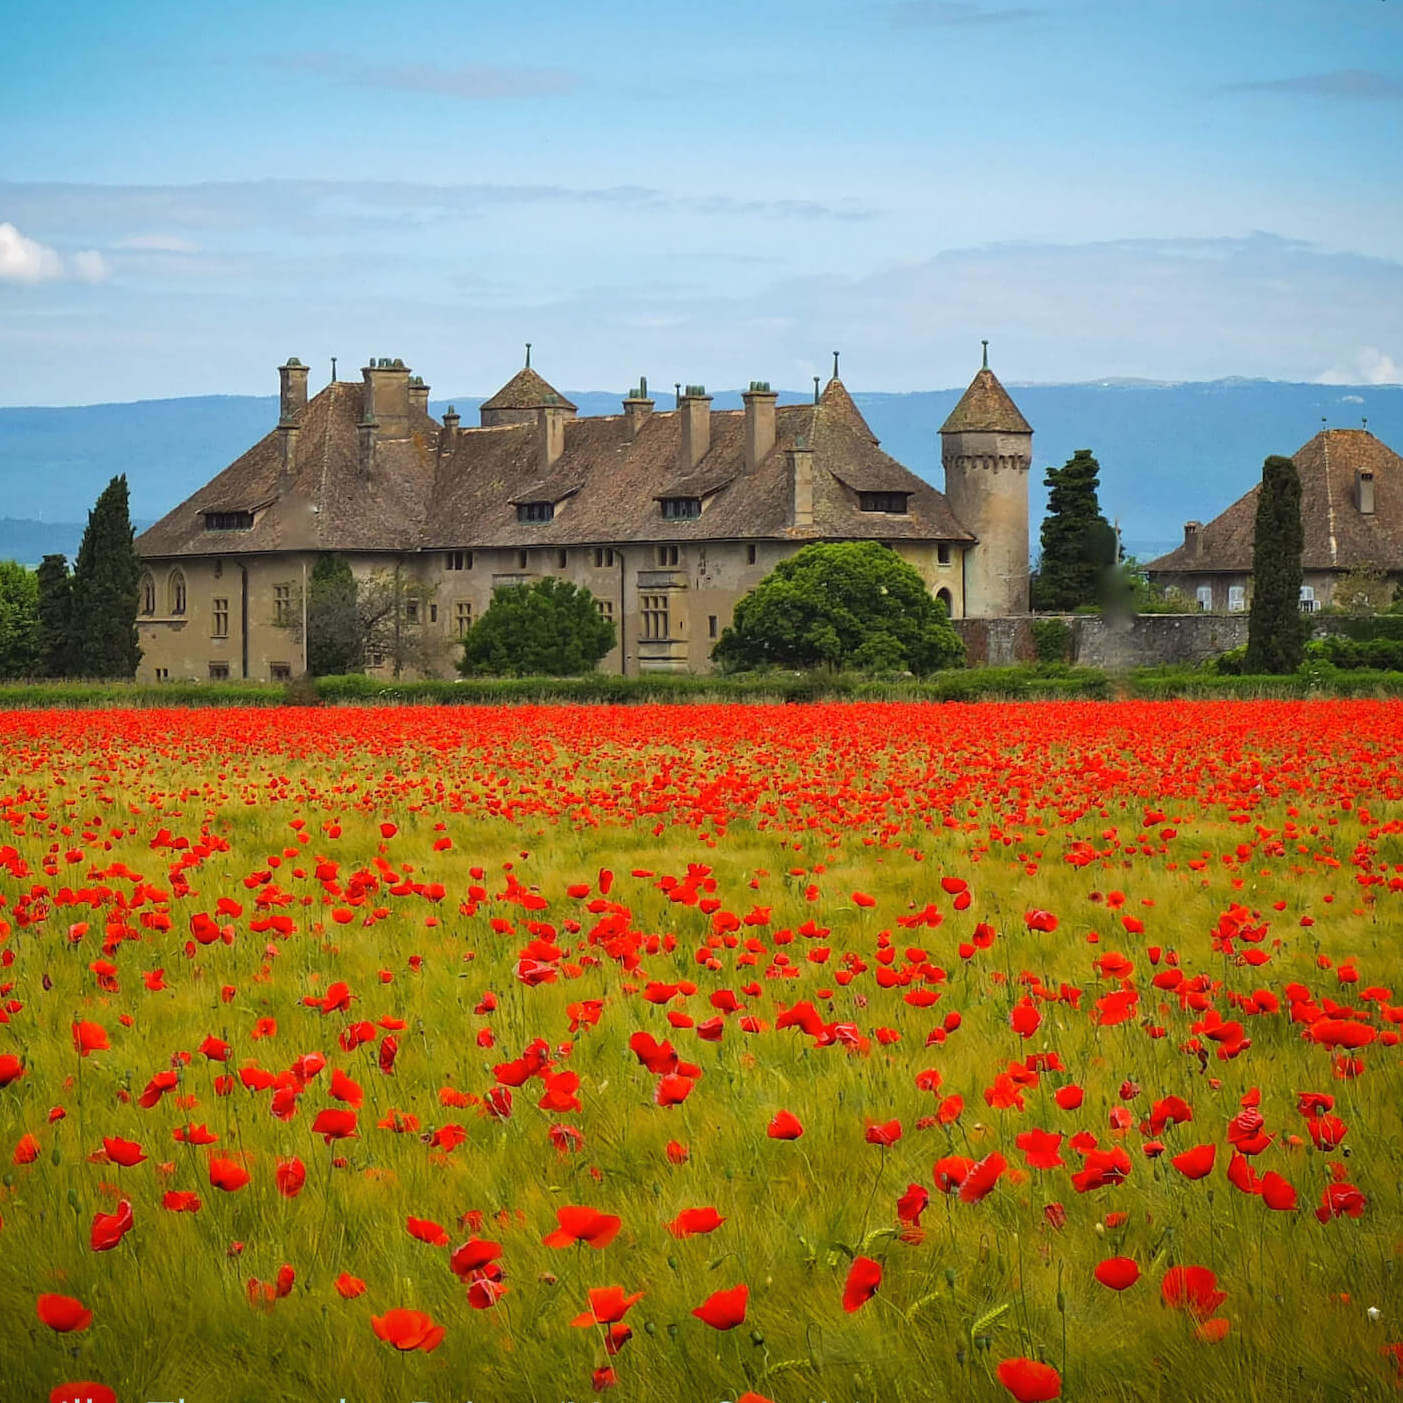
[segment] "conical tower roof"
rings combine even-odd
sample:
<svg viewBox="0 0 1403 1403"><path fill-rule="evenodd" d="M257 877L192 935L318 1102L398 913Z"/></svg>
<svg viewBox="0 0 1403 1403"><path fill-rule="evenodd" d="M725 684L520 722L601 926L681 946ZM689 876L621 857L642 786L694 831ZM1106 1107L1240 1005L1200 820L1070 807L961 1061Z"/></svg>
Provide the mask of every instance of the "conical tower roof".
<svg viewBox="0 0 1403 1403"><path fill-rule="evenodd" d="M1033 430L997 378L986 364L977 373L964 394L941 428L940 433L983 432L997 432L1031 434Z"/></svg>
<svg viewBox="0 0 1403 1403"><path fill-rule="evenodd" d="M492 396L481 405L482 410L534 409L544 406L557 406L573 410L577 407L561 395L533 369L528 366L520 370Z"/></svg>
<svg viewBox="0 0 1403 1403"><path fill-rule="evenodd" d="M831 418L843 421L862 434L874 444L879 442L840 379L835 375L823 390L819 403L822 410Z"/></svg>

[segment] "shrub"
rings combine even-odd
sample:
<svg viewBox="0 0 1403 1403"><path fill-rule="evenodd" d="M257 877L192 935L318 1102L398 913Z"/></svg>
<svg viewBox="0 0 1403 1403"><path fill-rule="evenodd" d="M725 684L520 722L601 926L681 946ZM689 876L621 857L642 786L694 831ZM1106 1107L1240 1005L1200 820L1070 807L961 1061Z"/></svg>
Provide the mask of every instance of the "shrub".
<svg viewBox="0 0 1403 1403"><path fill-rule="evenodd" d="M1065 620L1058 618L1041 618L1033 620L1031 628L1035 656L1040 663L1054 663L1071 661L1073 640L1072 628Z"/></svg>

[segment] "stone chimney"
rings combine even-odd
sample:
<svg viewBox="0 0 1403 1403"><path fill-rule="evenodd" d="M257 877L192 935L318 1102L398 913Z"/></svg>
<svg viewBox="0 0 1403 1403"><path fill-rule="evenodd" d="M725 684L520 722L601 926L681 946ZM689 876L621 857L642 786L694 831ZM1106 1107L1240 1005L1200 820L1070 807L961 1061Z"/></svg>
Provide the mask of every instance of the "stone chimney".
<svg viewBox="0 0 1403 1403"><path fill-rule="evenodd" d="M791 524L796 527L811 527L814 523L814 492L813 451L801 435L785 454L790 487Z"/></svg>
<svg viewBox="0 0 1403 1403"><path fill-rule="evenodd" d="M1198 521L1187 521L1184 526L1184 547L1191 558L1196 559L1202 558L1202 523Z"/></svg>
<svg viewBox="0 0 1403 1403"><path fill-rule="evenodd" d="M410 377L408 385L408 397L411 414L415 417L428 415L428 405L430 389L421 376L414 375Z"/></svg>
<svg viewBox="0 0 1403 1403"><path fill-rule="evenodd" d="M636 440L644 424L654 408L654 401L648 397L646 377L640 377L639 385L622 401L627 430L630 441Z"/></svg>
<svg viewBox="0 0 1403 1403"><path fill-rule="evenodd" d="M286 424L299 419L307 404L308 370L297 357L289 357L287 362L279 367L280 385L280 424Z"/></svg>
<svg viewBox="0 0 1403 1403"><path fill-rule="evenodd" d="M451 451L456 442L460 427L461 417L451 403L442 417L442 428L440 436L440 445L441 451Z"/></svg>
<svg viewBox="0 0 1403 1403"><path fill-rule="evenodd" d="M363 370L363 421L376 425L375 442L409 438L410 372L402 360L382 357L371 361Z"/></svg>
<svg viewBox="0 0 1403 1403"><path fill-rule="evenodd" d="M748 392L743 395L745 414L744 439L746 472L753 472L773 448L776 435L776 419L775 410L777 393L770 390L768 382L752 381Z"/></svg>
<svg viewBox="0 0 1403 1403"><path fill-rule="evenodd" d="M1365 469L1360 469L1356 476L1356 501L1359 512L1364 515L1373 515L1375 511L1374 480L1374 475L1372 471Z"/></svg>
<svg viewBox="0 0 1403 1403"><path fill-rule="evenodd" d="M284 419L279 423L277 431L279 436L280 446L279 488L286 488L293 474L295 462L296 450L300 428L298 423Z"/></svg>
<svg viewBox="0 0 1403 1403"><path fill-rule="evenodd" d="M565 424L572 414L562 403L539 406L536 413L536 428L538 463L542 474L548 473L563 453L565 445Z"/></svg>
<svg viewBox="0 0 1403 1403"><path fill-rule="evenodd" d="M710 399L702 385L688 385L679 400L681 427L678 468L685 473L696 467L709 449L710 437Z"/></svg>
<svg viewBox="0 0 1403 1403"><path fill-rule="evenodd" d="M378 426L373 419L363 418L357 426L358 465L360 477L369 478L373 466L374 450L378 434Z"/></svg>

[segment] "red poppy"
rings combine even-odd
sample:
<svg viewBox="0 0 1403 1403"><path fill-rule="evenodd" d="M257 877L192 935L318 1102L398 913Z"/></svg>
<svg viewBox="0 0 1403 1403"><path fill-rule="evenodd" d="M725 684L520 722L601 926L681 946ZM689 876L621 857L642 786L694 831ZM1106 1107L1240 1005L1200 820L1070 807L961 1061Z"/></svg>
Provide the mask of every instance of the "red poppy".
<svg viewBox="0 0 1403 1403"><path fill-rule="evenodd" d="M64 1295L50 1294L40 1294L36 1302L36 1312L40 1321L57 1333L84 1332L91 1323L94 1314L75 1298Z"/></svg>
<svg viewBox="0 0 1403 1403"><path fill-rule="evenodd" d="M25 1069L19 1057L10 1053L0 1054L0 1087L7 1086L25 1075Z"/></svg>
<svg viewBox="0 0 1403 1403"><path fill-rule="evenodd" d="M959 1195L961 1203L971 1204L980 1201L992 1190L1008 1164L1001 1154L994 1152L972 1166L960 1184Z"/></svg>
<svg viewBox="0 0 1403 1403"><path fill-rule="evenodd" d="M1001 1361L995 1371L998 1379L1018 1403L1044 1403L1061 1395L1061 1379L1056 1369L1049 1365L1024 1357L1016 1357Z"/></svg>
<svg viewBox="0 0 1403 1403"><path fill-rule="evenodd" d="M326 1144L330 1145L333 1141L356 1136L357 1115L355 1111L329 1108L319 1112L312 1126L312 1133L322 1136Z"/></svg>
<svg viewBox="0 0 1403 1403"><path fill-rule="evenodd" d="M740 1284L732 1288L720 1290L714 1293L700 1306L693 1309L692 1314L716 1330L730 1330L743 1323L746 1317L749 1291L748 1285Z"/></svg>
<svg viewBox="0 0 1403 1403"><path fill-rule="evenodd" d="M291 1199L297 1197L304 1187L306 1176L305 1166L298 1156L293 1158L279 1160L276 1167L275 1178L279 1193L284 1197Z"/></svg>
<svg viewBox="0 0 1403 1403"><path fill-rule="evenodd" d="M124 1199L119 1201L117 1208L113 1213L98 1212L94 1214L90 1237L92 1251L105 1251L114 1248L133 1225L133 1217L130 1202Z"/></svg>
<svg viewBox="0 0 1403 1403"><path fill-rule="evenodd" d="M682 1210L667 1226L668 1231L675 1237L682 1239L695 1235L712 1233L725 1221L713 1206Z"/></svg>
<svg viewBox="0 0 1403 1403"><path fill-rule="evenodd" d="M882 1280L882 1265L874 1260L865 1256L858 1256L853 1261L846 1280L843 1295L843 1309L849 1313L855 1312L874 1295Z"/></svg>
<svg viewBox="0 0 1403 1403"><path fill-rule="evenodd" d="M1214 1165L1216 1154L1216 1144L1202 1144L1172 1157L1170 1162L1186 1179L1195 1180L1203 1178L1210 1173Z"/></svg>
<svg viewBox="0 0 1403 1403"><path fill-rule="evenodd" d="M212 1186L227 1192L234 1192L245 1186L251 1180L248 1171L236 1161L221 1156L210 1159L209 1168L209 1181Z"/></svg>
<svg viewBox="0 0 1403 1403"><path fill-rule="evenodd" d="M895 1119L882 1124L869 1124L866 1129L865 1136L866 1142L884 1147L888 1147L899 1141L902 1137L902 1125L899 1119Z"/></svg>
<svg viewBox="0 0 1403 1403"><path fill-rule="evenodd" d="M622 1225L619 1217L581 1206L566 1206L557 1210L558 1227L543 1238L543 1244L552 1247L566 1247L582 1241L595 1249L602 1249L612 1242Z"/></svg>
<svg viewBox="0 0 1403 1403"><path fill-rule="evenodd" d="M589 1288L588 1293L590 1309L574 1318L571 1323L578 1327L588 1327L594 1325L608 1325L622 1320L627 1311L644 1296L642 1291L627 1296L620 1285L601 1288Z"/></svg>
<svg viewBox="0 0 1403 1403"><path fill-rule="evenodd" d="M1137 1282L1141 1273L1137 1263L1133 1258L1121 1256L1104 1259L1094 1268L1094 1276L1101 1284L1117 1292L1126 1290Z"/></svg>
<svg viewBox="0 0 1403 1403"><path fill-rule="evenodd" d="M1047 1170L1063 1166L1065 1162L1059 1152L1064 1136L1059 1132L1051 1132L1038 1129L1032 1129L1021 1133L1015 1139L1016 1146L1023 1151L1028 1169Z"/></svg>
<svg viewBox="0 0 1403 1403"><path fill-rule="evenodd" d="M365 1281L342 1271L335 1281L335 1287L338 1293L345 1299L352 1299L364 1294L366 1287Z"/></svg>
<svg viewBox="0 0 1403 1403"><path fill-rule="evenodd" d="M462 1279L467 1280L475 1273L480 1272L502 1254L501 1242L480 1239L474 1235L451 1254L449 1263L452 1271Z"/></svg>
<svg viewBox="0 0 1403 1403"><path fill-rule="evenodd" d="M201 1201L195 1193L186 1191L172 1191L163 1193L162 1205L165 1210L173 1212L198 1212L201 1207Z"/></svg>
<svg viewBox="0 0 1403 1403"><path fill-rule="evenodd" d="M1172 1308L1185 1310L1200 1320L1210 1318L1226 1298L1227 1292L1217 1289L1215 1272L1201 1266L1176 1266L1167 1271L1162 1281L1161 1291L1164 1302Z"/></svg>
<svg viewBox="0 0 1403 1403"><path fill-rule="evenodd" d="M76 1381L58 1385L49 1394L49 1403L118 1403L117 1395L113 1389L103 1383L92 1381Z"/></svg>
<svg viewBox="0 0 1403 1403"><path fill-rule="evenodd" d="M95 1051L111 1050L106 1030L99 1024L89 1021L77 1021L72 1024L72 1035L75 1048L83 1058Z"/></svg>
<svg viewBox="0 0 1403 1403"><path fill-rule="evenodd" d="M443 1226L430 1220L411 1217L406 1218L406 1229L411 1236L432 1246L446 1246L449 1242L447 1231Z"/></svg>
<svg viewBox="0 0 1403 1403"><path fill-rule="evenodd" d="M770 1138L782 1140L795 1140L804 1134L803 1126L795 1116L787 1110L781 1110L773 1117L767 1129L767 1134Z"/></svg>
<svg viewBox="0 0 1403 1403"><path fill-rule="evenodd" d="M441 1343L446 1332L444 1326L436 1324L429 1314L414 1309L396 1308L388 1311L382 1316L372 1316L371 1323L376 1336L403 1352L418 1350L431 1353Z"/></svg>

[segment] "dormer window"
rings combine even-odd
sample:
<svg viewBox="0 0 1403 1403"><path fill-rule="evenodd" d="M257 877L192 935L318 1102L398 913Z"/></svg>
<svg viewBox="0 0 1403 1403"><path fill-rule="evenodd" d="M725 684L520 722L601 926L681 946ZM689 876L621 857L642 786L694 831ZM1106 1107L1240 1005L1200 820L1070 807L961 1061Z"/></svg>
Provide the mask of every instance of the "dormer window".
<svg viewBox="0 0 1403 1403"><path fill-rule="evenodd" d="M539 523L552 521L554 515L555 505L553 501L524 501L516 504L517 521L527 523Z"/></svg>
<svg viewBox="0 0 1403 1403"><path fill-rule="evenodd" d="M661 509L663 518L669 520L689 520L699 518L703 509L700 497L666 497L661 499Z"/></svg>
<svg viewBox="0 0 1403 1403"><path fill-rule="evenodd" d="M237 510L223 510L204 512L204 528L208 531L248 530L254 526L254 515L253 511Z"/></svg>
<svg viewBox="0 0 1403 1403"><path fill-rule="evenodd" d="M901 492L859 492L859 509L866 512L894 514L907 514L909 493Z"/></svg>

